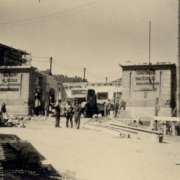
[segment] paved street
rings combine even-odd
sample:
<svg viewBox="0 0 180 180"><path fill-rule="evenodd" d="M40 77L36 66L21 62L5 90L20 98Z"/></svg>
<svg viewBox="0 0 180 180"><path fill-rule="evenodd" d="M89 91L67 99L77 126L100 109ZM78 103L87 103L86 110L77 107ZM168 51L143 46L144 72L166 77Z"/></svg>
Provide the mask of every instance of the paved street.
<svg viewBox="0 0 180 180"><path fill-rule="evenodd" d="M27 128L1 128L1 133L17 134L22 140L26 140L32 143L39 152L46 157L47 161L43 162L51 164L61 173L67 173L73 176L71 179L86 180L115 180L126 179L128 180L133 179L137 180L141 179L166 180L166 179L173 180L180 178L180 165L176 165L177 159L180 158L180 142L174 141L168 141L165 143L155 143L148 141L137 139L124 139L107 134L100 131L86 129L82 127L83 123L88 119L82 119L82 125L80 130L67 128L65 126L65 118L61 119L61 128L54 128L54 119L50 118L46 120L42 118L37 121L32 120L27 124Z"/></svg>

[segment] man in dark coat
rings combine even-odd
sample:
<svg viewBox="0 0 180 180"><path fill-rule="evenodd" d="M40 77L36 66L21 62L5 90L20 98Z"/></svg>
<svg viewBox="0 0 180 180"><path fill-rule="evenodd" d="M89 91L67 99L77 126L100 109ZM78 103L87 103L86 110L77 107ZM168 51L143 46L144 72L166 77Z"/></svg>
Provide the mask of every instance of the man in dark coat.
<svg viewBox="0 0 180 180"><path fill-rule="evenodd" d="M115 104L114 105L114 114L115 112L114 117L117 117L119 108L119 100L116 100Z"/></svg>
<svg viewBox="0 0 180 180"><path fill-rule="evenodd" d="M59 127L60 128L59 124L60 122L60 115L61 109L60 108L61 104L61 100L58 100L58 102L56 102L55 107L55 115L54 113L55 117L55 127Z"/></svg>
<svg viewBox="0 0 180 180"><path fill-rule="evenodd" d="M67 129L69 125L69 121L70 119L71 127L72 129L73 127L73 120L72 120L74 112L74 108L70 102L68 100L68 104L65 108L66 114L66 125Z"/></svg>
<svg viewBox="0 0 180 180"><path fill-rule="evenodd" d="M78 101L77 99L75 102L74 112L75 114L75 123L77 127L78 130L80 126L80 121L81 109L81 105Z"/></svg>

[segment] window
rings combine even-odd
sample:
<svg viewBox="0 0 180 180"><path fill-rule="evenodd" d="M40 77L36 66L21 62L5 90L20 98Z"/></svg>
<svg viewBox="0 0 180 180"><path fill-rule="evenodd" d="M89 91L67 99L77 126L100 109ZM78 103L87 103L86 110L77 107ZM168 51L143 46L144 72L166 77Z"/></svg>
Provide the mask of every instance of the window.
<svg viewBox="0 0 180 180"><path fill-rule="evenodd" d="M101 93L97 93L97 98L100 100L104 100L108 99L108 93L106 92L99 92Z"/></svg>
<svg viewBox="0 0 180 180"><path fill-rule="evenodd" d="M36 85L38 86L42 86L43 84L43 78L41 77L37 77L36 80Z"/></svg>
<svg viewBox="0 0 180 180"><path fill-rule="evenodd" d="M87 91L85 90L72 90L72 95L82 94L86 94Z"/></svg>

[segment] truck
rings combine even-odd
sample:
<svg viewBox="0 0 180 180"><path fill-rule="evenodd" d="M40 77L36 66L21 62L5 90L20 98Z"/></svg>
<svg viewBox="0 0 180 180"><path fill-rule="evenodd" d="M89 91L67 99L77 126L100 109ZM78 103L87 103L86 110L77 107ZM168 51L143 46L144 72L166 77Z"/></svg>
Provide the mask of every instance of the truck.
<svg viewBox="0 0 180 180"><path fill-rule="evenodd" d="M69 100L74 101L78 100L78 101L81 105L82 109L82 113L83 113L85 117L92 117L94 113L95 114L101 114L103 117L104 113L104 103L106 103L109 99L111 102L112 106L113 106L115 98L116 98L122 93L116 91L115 87L90 87L88 88L72 88L71 91L71 98L69 98Z"/></svg>

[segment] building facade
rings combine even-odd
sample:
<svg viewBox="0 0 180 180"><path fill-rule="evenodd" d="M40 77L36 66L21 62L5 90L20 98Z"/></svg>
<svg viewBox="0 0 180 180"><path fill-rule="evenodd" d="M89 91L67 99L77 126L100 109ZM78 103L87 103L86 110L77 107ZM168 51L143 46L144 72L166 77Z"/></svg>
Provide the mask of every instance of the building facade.
<svg viewBox="0 0 180 180"><path fill-rule="evenodd" d="M51 76L42 73L35 68L30 66L0 66L0 104L5 103L7 107L7 110L9 114L14 114L25 115L32 114L36 103L34 102L38 102L39 109L40 111L44 111L45 102L49 103L54 103L59 99L65 98L65 97L61 95L61 90L62 84L60 83L55 79Z"/></svg>
<svg viewBox="0 0 180 180"><path fill-rule="evenodd" d="M133 118L138 117L144 119L152 119L155 114L155 105L158 100L158 105L159 109L158 114L160 116L171 116L172 111L176 108L176 68L175 64L167 63L159 63L155 64L142 64L134 65L136 64L131 64L119 65L122 69L122 94L127 103L126 111L122 111L121 117L128 118Z"/></svg>

